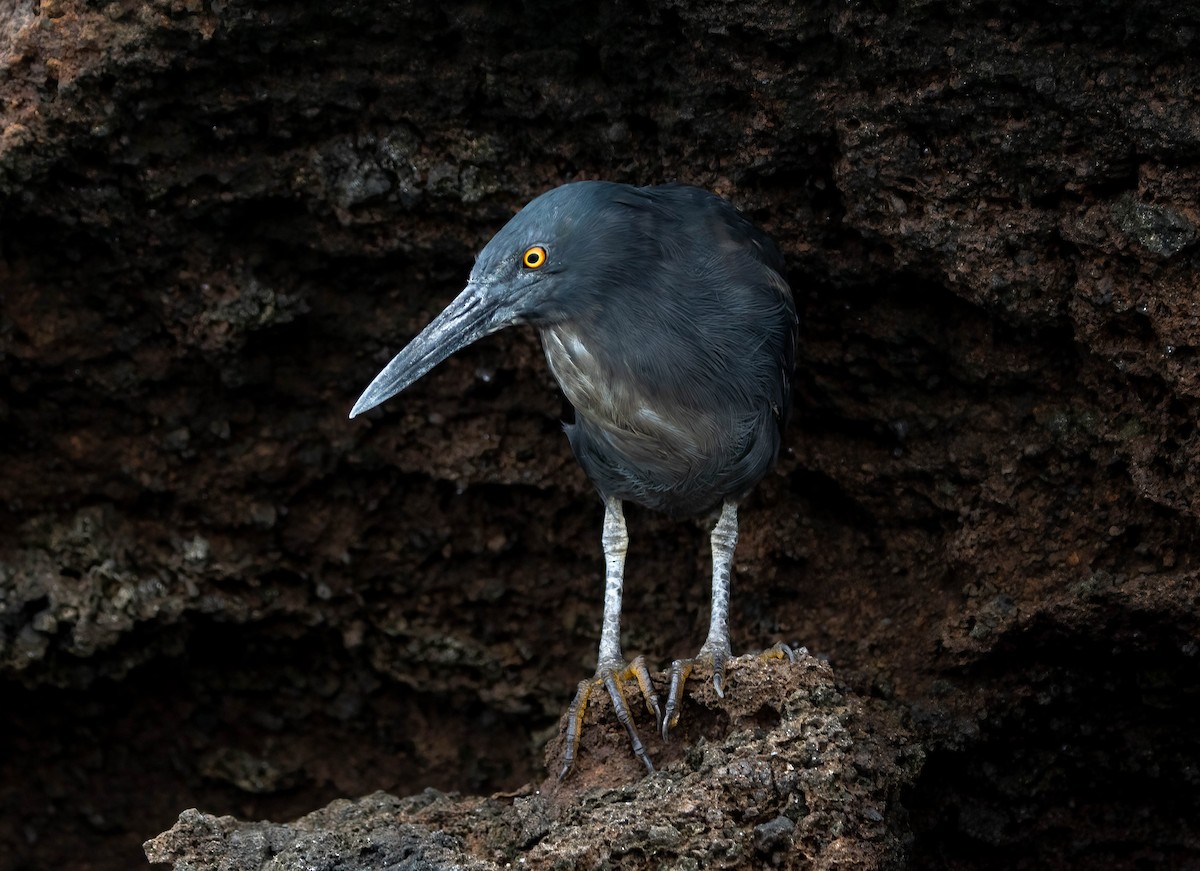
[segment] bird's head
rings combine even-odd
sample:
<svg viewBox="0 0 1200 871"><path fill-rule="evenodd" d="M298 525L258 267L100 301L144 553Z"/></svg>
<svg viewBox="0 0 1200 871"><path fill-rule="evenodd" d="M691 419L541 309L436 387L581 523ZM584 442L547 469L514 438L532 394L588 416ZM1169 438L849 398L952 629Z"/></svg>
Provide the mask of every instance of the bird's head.
<svg viewBox="0 0 1200 871"><path fill-rule="evenodd" d="M589 288L599 285L604 271L604 252L620 244L611 238L622 229L612 209L612 191L624 187L600 182L580 182L555 188L534 199L493 237L479 254L465 289L376 376L350 411L351 418L378 405L402 391L456 351L507 326L522 323L545 324L566 318L573 307L586 304Z"/></svg>

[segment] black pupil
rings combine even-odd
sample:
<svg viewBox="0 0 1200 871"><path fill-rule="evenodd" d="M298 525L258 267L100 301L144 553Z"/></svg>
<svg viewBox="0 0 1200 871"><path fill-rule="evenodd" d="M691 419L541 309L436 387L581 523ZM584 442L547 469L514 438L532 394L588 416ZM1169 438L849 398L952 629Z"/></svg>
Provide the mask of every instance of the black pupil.
<svg viewBox="0 0 1200 871"><path fill-rule="evenodd" d="M535 265L539 262L540 258L540 253L535 251L531 251L527 256L527 262L531 265Z"/></svg>

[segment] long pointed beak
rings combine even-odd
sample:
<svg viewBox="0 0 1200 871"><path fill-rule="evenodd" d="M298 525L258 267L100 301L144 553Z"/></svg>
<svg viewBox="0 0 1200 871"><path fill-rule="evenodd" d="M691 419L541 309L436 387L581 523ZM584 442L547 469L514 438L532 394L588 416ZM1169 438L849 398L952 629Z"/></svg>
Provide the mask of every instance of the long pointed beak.
<svg viewBox="0 0 1200 871"><path fill-rule="evenodd" d="M487 285L469 284L465 290L457 297L404 348L387 365L374 379L356 402L348 417L352 418L375 407L405 389L458 350L508 325L510 319L502 316L502 303Z"/></svg>

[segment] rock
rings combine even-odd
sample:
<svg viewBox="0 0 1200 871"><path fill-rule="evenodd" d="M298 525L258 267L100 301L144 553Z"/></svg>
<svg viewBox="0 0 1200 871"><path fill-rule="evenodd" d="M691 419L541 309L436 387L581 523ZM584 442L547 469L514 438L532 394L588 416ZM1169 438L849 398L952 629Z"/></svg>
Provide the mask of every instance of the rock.
<svg viewBox="0 0 1200 871"><path fill-rule="evenodd" d="M352 802L341 800L288 824L244 822L188 810L170 830L145 844L151 862L172 862L176 871L208 871L269 869L444 868L665 868L901 868L911 834L879 811L920 771L923 752L884 707L839 691L828 666L804 654L796 664L744 656L731 662L725 701L719 700L706 680L693 681L678 734L667 747L657 740L659 771L645 778L607 704L590 705L578 768L561 784L554 777L511 794L466 798L430 790L405 800L378 793ZM548 770L560 768L561 737L548 749Z"/></svg>

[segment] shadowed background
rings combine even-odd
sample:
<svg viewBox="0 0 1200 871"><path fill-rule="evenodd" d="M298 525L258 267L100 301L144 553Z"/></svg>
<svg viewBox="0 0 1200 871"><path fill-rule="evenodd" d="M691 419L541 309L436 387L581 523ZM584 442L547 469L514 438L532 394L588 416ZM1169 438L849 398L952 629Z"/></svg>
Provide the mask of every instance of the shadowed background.
<svg viewBox="0 0 1200 871"><path fill-rule="evenodd" d="M847 688L895 708L926 747L926 766L894 811L914 833L910 859L924 867L1061 867L1198 861L1196 544L1200 304L1195 287L1200 153L1196 8L1166 3L755 4L156 3L19 0L0 11L0 864L0 868L136 868L142 842L190 807L254 818L294 816L336 797L437 787L485 794L542 777L541 749L579 680L592 672L601 607L600 506L559 429L566 412L531 331L506 331L454 357L371 420L346 421L350 404L383 363L461 288L475 252L530 197L566 180L687 181L727 195L781 244L801 315L795 414L780 464L745 505L730 619L735 652L787 639L827 658ZM707 528L631 510L624 647L662 666L698 645L707 622Z"/></svg>

